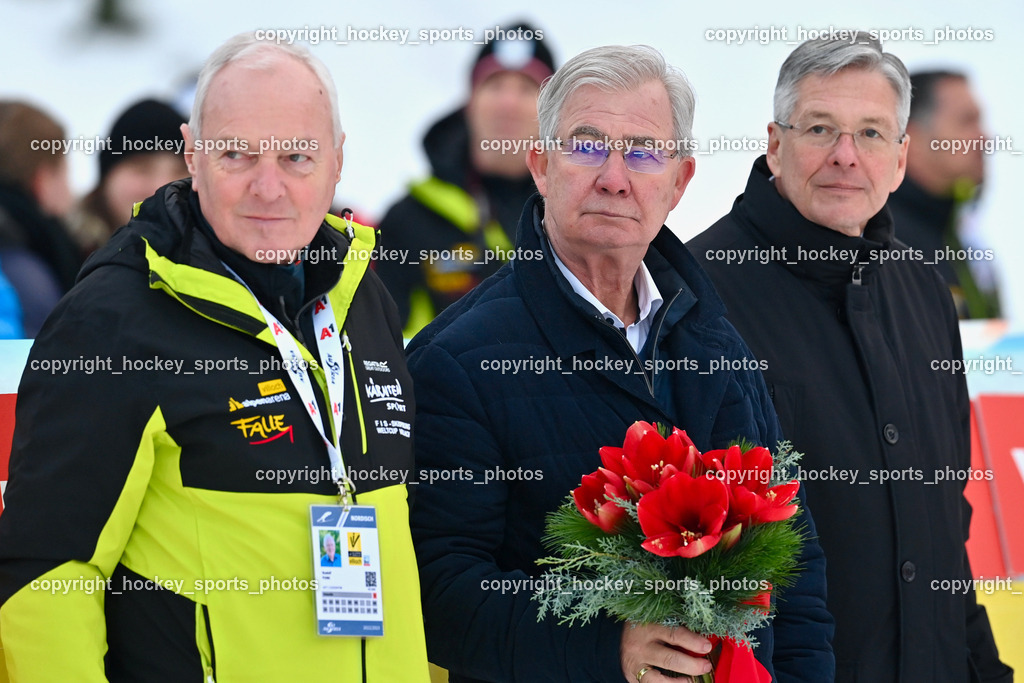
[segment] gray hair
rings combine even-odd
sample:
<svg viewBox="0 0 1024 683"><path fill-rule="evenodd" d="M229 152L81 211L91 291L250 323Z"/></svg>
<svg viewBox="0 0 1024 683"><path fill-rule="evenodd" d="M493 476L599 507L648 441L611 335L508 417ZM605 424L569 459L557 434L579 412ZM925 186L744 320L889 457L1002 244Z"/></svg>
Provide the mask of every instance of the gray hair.
<svg viewBox="0 0 1024 683"><path fill-rule="evenodd" d="M591 85L610 92L621 92L636 89L653 80L658 80L665 86L672 109L674 135L676 140L691 140L695 97L692 87L682 72L666 62L660 52L650 46L638 45L634 46L607 46L590 49L570 59L543 84L538 100L539 132L542 140L554 140L557 136L561 111L566 102L575 91L582 86ZM680 145L681 156L690 156L690 146Z"/></svg>
<svg viewBox="0 0 1024 683"><path fill-rule="evenodd" d="M193 139L201 139L203 109L212 80L227 65L237 63L247 68L258 69L267 69L289 58L297 60L308 67L321 83L330 106L334 147L340 143L343 130L341 124L336 89L329 70L323 62L303 46L271 42L256 39L253 32L245 32L232 37L215 50L205 63L198 77L196 92L188 125Z"/></svg>
<svg viewBox="0 0 1024 683"><path fill-rule="evenodd" d="M865 31L858 31L853 38L841 39L818 39L805 41L789 55L781 67L774 95L774 119L787 124L797 105L799 82L808 75L829 76L848 68L857 68L881 73L889 82L898 98L897 119L900 136L905 133L910 111L911 93L910 77L904 63L893 54L883 52L881 43Z"/></svg>

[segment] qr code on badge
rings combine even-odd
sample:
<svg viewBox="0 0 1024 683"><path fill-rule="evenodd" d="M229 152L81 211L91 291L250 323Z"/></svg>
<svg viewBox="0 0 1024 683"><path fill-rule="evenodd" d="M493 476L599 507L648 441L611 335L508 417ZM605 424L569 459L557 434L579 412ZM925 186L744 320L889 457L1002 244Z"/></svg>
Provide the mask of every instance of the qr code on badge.
<svg viewBox="0 0 1024 683"><path fill-rule="evenodd" d="M366 571L365 574L365 587L368 589L377 588L377 573L374 571Z"/></svg>

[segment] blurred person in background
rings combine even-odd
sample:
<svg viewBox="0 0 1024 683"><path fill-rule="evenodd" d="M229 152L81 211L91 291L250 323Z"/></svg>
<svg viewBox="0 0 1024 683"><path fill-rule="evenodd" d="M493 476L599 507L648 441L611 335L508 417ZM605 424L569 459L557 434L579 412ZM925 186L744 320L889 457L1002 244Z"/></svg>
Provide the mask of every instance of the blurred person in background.
<svg viewBox="0 0 1024 683"><path fill-rule="evenodd" d="M189 175L183 155L183 140L179 130L186 118L165 103L152 99L146 99L132 105L119 116L108 135L111 144L99 152L99 183L82 201L70 220L70 230L85 257L107 242L113 233L131 218L133 204L151 196L159 187Z"/></svg>
<svg viewBox="0 0 1024 683"><path fill-rule="evenodd" d="M0 339L21 339L24 335L22 320L22 312L17 292L3 273L3 263L0 259Z"/></svg>
<svg viewBox="0 0 1024 683"><path fill-rule="evenodd" d="M26 337L35 337L45 319L62 295L72 287L81 264L78 250L68 233L63 219L71 209L73 199L68 178L68 164L60 143L66 136L62 126L43 111L26 103L14 101L0 101L0 268L3 276L16 291L21 313L21 329Z"/></svg>
<svg viewBox="0 0 1024 683"><path fill-rule="evenodd" d="M492 141L520 141L538 138L536 103L540 84L554 72L554 58L543 41L543 31L522 22L507 32L523 39L493 40L481 49L471 73L471 93L468 103L435 123L426 134L423 144L432 168L432 176L411 186L409 193L389 210L380 225L382 250L403 250L409 258L377 261L376 270L397 302L406 338L410 338L444 309L501 267L513 250L515 231L523 205L537 191L525 162L527 149L522 145L510 150L490 149ZM422 259L421 250L447 253L447 258Z"/></svg>
<svg viewBox="0 0 1024 683"><path fill-rule="evenodd" d="M910 138L905 180L889 199L899 239L910 246L922 250L925 260L936 264L950 288L960 318L993 318L1001 316L996 268L988 245L968 219L985 176L984 145L986 136L981 124L982 113L964 74L952 71L927 71L911 75L912 97L907 132ZM964 149L952 150L953 141L958 141Z"/></svg>

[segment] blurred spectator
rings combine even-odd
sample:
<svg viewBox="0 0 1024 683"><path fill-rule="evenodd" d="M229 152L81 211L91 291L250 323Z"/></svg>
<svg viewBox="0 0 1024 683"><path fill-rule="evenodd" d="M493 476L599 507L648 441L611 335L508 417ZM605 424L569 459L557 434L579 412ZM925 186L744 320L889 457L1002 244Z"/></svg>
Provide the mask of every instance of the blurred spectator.
<svg viewBox="0 0 1024 683"><path fill-rule="evenodd" d="M152 195L159 187L189 175L182 152L183 141L179 129L186 119L170 106L157 100L147 99L134 104L121 114L114 124L109 136L111 145L98 153L100 182L83 200L71 220L71 230L85 257L104 244L112 234L132 217L132 205Z"/></svg>
<svg viewBox="0 0 1024 683"><path fill-rule="evenodd" d="M61 151L52 152L48 142L63 140L66 136L63 127L41 110L22 102L0 101L0 270L16 292L22 315L21 325L25 336L34 337L52 308L63 294L73 286L81 261L75 244L68 234L63 219L70 210L73 200L69 184L66 158Z"/></svg>
<svg viewBox="0 0 1024 683"><path fill-rule="evenodd" d="M411 186L409 194L389 210L380 225L382 251L402 257L380 259L375 268L397 302L406 337L411 337L441 311L498 269L514 251L515 231L523 206L536 189L525 162L528 142L509 150L491 150L491 141L527 141L538 137L536 106L540 83L554 72L553 55L543 43L543 32L523 23L510 30L516 39L491 41L481 49L471 74L471 94L467 104L434 124L424 138L424 147L432 168L432 176Z"/></svg>
<svg viewBox="0 0 1024 683"><path fill-rule="evenodd" d="M983 149L984 133L981 126L981 111L971 92L966 76L953 71L932 71L912 74L912 102L907 132L910 139L905 179L888 203L897 227L897 237L909 246L922 250L926 261L934 261L950 287L960 318L991 318L1000 316L998 288L991 252L977 235L969 233L964 219L984 179L985 169ZM959 141L965 149L952 151L952 141Z"/></svg>

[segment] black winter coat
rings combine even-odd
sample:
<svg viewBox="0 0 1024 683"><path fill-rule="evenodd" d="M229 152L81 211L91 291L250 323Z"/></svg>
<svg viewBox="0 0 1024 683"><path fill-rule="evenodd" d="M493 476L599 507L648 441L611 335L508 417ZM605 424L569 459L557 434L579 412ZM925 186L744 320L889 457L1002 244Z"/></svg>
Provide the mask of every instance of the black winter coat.
<svg viewBox="0 0 1024 683"><path fill-rule="evenodd" d="M940 361L963 358L957 320L948 289L936 269L908 256L907 246L894 239L892 218L886 207L870 220L862 237L849 237L808 221L773 186L764 156L756 161L745 190L728 215L687 244L713 280L728 309L728 317L767 368L764 373L785 434L805 456L801 464L827 560L830 610L836 619L836 681L923 682L1011 681L1012 672L999 662L986 613L976 604L974 592L954 594L936 588L942 581L972 578L964 544L969 530L970 508L962 494L970 465L969 400L964 376L936 370Z"/></svg>

